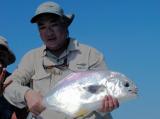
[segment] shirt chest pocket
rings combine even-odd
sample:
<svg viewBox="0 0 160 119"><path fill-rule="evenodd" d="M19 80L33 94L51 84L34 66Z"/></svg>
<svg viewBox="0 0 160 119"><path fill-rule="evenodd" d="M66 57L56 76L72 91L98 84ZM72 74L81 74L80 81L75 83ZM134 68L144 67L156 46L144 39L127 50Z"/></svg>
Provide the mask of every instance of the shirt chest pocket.
<svg viewBox="0 0 160 119"><path fill-rule="evenodd" d="M84 62L77 62L73 63L70 63L69 65L69 69L74 72L83 71L87 71L88 69L88 64Z"/></svg>
<svg viewBox="0 0 160 119"><path fill-rule="evenodd" d="M70 70L75 72L80 71L87 71L89 67L88 60L88 55L84 55L83 57L83 55L75 54L76 55L75 57L73 53L69 58L69 68Z"/></svg>
<svg viewBox="0 0 160 119"><path fill-rule="evenodd" d="M32 88L37 91L38 91L43 95L45 95L49 90L50 83L51 79L51 74L47 73L36 73L32 78Z"/></svg>

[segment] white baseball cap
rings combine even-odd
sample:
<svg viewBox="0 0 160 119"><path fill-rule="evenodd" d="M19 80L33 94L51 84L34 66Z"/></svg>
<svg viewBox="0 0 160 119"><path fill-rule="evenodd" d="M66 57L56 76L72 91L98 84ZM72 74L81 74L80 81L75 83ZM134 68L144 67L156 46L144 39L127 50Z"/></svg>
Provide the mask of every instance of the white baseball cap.
<svg viewBox="0 0 160 119"><path fill-rule="evenodd" d="M31 22L32 23L36 23L38 18L43 14L52 14L57 15L63 18L66 22L68 26L71 24L74 18L74 14L66 15L65 15L63 10L58 4L54 2L48 1L49 2L45 2L39 5L35 13L35 16L32 17Z"/></svg>

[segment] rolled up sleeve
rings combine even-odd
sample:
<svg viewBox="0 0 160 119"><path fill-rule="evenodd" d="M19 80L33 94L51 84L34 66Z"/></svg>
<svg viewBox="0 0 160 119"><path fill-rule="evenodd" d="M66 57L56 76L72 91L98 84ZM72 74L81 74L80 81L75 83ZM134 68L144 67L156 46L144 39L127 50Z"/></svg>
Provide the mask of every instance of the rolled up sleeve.
<svg viewBox="0 0 160 119"><path fill-rule="evenodd" d="M25 101L24 96L26 91L30 89L28 86L26 86L30 81L32 76L34 73L34 61L33 63L34 55L31 53L33 52L31 52L27 53L22 59L21 62L18 66L17 68L10 77L7 78L8 81L10 79L14 81L8 86L6 88L4 92L4 96L9 102L17 107L22 108L25 106Z"/></svg>

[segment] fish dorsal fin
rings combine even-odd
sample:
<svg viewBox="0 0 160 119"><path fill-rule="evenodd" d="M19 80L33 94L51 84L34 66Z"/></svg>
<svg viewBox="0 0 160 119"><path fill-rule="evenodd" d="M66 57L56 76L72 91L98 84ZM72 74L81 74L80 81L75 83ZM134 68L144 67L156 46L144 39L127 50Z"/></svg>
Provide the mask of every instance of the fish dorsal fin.
<svg viewBox="0 0 160 119"><path fill-rule="evenodd" d="M89 92L94 94L98 94L98 93L103 91L107 89L106 88L104 85L90 85L86 87L83 87L85 90Z"/></svg>

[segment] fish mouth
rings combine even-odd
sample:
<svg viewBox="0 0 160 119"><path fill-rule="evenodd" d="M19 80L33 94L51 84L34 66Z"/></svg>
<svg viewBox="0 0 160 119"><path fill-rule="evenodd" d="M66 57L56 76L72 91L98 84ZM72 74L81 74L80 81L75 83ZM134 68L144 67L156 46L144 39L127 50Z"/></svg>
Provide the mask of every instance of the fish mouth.
<svg viewBox="0 0 160 119"><path fill-rule="evenodd" d="M135 94L137 95L139 93L137 91L133 91L130 93Z"/></svg>
<svg viewBox="0 0 160 119"><path fill-rule="evenodd" d="M137 95L138 93L138 89L134 89L136 90L130 90L128 91L132 93L130 94L134 94Z"/></svg>

